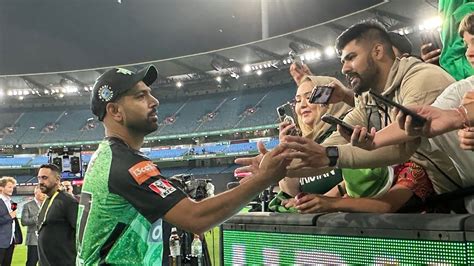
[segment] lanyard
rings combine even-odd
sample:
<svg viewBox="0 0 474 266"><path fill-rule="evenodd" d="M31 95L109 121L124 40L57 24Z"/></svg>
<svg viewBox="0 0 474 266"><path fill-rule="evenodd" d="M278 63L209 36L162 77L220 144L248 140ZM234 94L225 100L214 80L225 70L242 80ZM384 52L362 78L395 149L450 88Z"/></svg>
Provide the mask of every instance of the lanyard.
<svg viewBox="0 0 474 266"><path fill-rule="evenodd" d="M48 204L46 209L45 212L42 223L41 222L40 228L41 228L46 219L48 211L54 200L59 193L60 192L56 191L51 198L51 199Z"/></svg>

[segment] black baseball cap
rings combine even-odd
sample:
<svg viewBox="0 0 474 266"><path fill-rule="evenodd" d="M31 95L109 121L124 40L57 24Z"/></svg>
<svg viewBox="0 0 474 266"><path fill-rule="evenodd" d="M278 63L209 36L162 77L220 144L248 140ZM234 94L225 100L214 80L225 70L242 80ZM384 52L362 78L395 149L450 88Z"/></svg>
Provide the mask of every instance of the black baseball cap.
<svg viewBox="0 0 474 266"><path fill-rule="evenodd" d="M412 49L413 47L411 41L404 35L399 34L395 32L388 32L392 45L396 47L402 54L406 54L404 53L410 54L412 53Z"/></svg>
<svg viewBox="0 0 474 266"><path fill-rule="evenodd" d="M150 65L135 72L122 68L117 68L111 69L104 73L99 77L97 79L93 87L91 98L91 107L92 113L96 115L101 122L105 116L107 103L116 101L127 91L135 86L138 82L143 81L148 86L155 82L158 76L158 72L154 65Z"/></svg>

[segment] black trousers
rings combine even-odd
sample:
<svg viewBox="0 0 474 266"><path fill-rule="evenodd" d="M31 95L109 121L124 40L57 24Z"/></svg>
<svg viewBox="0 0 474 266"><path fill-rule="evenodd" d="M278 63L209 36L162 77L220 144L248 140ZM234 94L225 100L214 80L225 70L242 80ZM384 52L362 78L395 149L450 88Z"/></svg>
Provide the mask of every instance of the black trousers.
<svg viewBox="0 0 474 266"><path fill-rule="evenodd" d="M0 248L0 265L3 266L9 266L11 265L12 257L15 245L13 243L7 248Z"/></svg>
<svg viewBox="0 0 474 266"><path fill-rule="evenodd" d="M28 245L27 248L27 257L26 266L36 266L38 262L38 246L36 245Z"/></svg>

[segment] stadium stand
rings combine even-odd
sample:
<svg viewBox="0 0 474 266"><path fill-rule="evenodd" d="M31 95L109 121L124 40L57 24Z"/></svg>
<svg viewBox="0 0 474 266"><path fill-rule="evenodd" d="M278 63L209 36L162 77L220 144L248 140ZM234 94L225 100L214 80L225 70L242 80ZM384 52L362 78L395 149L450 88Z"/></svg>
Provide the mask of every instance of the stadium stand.
<svg viewBox="0 0 474 266"><path fill-rule="evenodd" d="M147 154L149 158L153 160L154 159L166 158L170 158L182 156L189 150L185 149L163 149L161 150L154 150Z"/></svg>
<svg viewBox="0 0 474 266"><path fill-rule="evenodd" d="M224 99L222 95L214 95L212 96L202 96L196 97L192 99L188 99L176 114L176 120L173 125L168 126L163 128L159 133L161 135L174 134L187 133L194 132L201 122L199 120L203 118L207 113L214 111L223 100Z"/></svg>
<svg viewBox="0 0 474 266"><path fill-rule="evenodd" d="M30 157L0 157L0 168L17 168L24 167L28 166L28 163L33 159Z"/></svg>
<svg viewBox="0 0 474 266"><path fill-rule="evenodd" d="M40 141L41 142L56 142L58 137L65 141L73 141L79 139L82 133L81 129L87 121L86 117L93 117L91 111L87 110L72 110L70 111L64 111L58 121L59 126L55 132L51 132L51 134L44 134Z"/></svg>
<svg viewBox="0 0 474 266"><path fill-rule="evenodd" d="M276 108L281 105L293 99L295 91L295 89L289 85L285 85L272 88L270 92L263 97L256 105L256 110L254 115L248 116L245 117L236 124L236 126L241 128L250 127L257 125L265 125L278 123L277 122Z"/></svg>
<svg viewBox="0 0 474 266"><path fill-rule="evenodd" d="M58 121L64 112L62 111L48 111L36 112L30 111L32 112L25 112L18 121L15 125L17 129L14 136L16 137L17 143L15 144L34 143L40 143L41 139L44 134L52 134L55 132L42 133L42 129L49 123Z"/></svg>
<svg viewBox="0 0 474 266"><path fill-rule="evenodd" d="M37 155L39 156L35 156L30 162L29 165L32 167L39 167L40 165L48 163L48 157L45 155Z"/></svg>
<svg viewBox="0 0 474 266"><path fill-rule="evenodd" d="M175 158L190 155L215 154L228 154L244 152L257 152L257 142L243 142L245 143L224 144L218 143L214 144L198 145L192 146L192 148L183 148L179 147L175 148L170 147L169 149L152 150L144 154L152 160L157 160L165 158ZM25 155L21 156L9 155L4 155L4 157L0 157L0 168L35 168L43 164L48 163L48 155L31 155L29 156ZM279 139L272 139L263 143L269 149L273 148L279 143ZM92 155L88 153L84 153L80 156L82 157L82 162L87 164L90 160Z"/></svg>
<svg viewBox="0 0 474 266"><path fill-rule="evenodd" d="M217 114L212 120L206 121L201 126L197 131L201 132L208 131L234 128L239 120L244 116L244 112L247 108L255 106L259 100L263 98L267 92L267 90L263 91L255 91L250 93L242 92L237 94L233 94L225 98L223 103L218 110Z"/></svg>
<svg viewBox="0 0 474 266"><path fill-rule="evenodd" d="M159 136L180 134L196 132L207 132L219 130L241 128L275 124L277 120L275 111L276 107L291 99L294 91L291 85L278 86L250 91L241 91L229 94L221 94L200 96L184 99L180 101L160 104L158 111L160 122L159 129L149 136ZM70 110L63 109L51 111L30 111L22 113L4 113L0 115L0 129L6 131L0 134L0 144L8 144L12 145L23 144L67 142L76 141L98 141L104 137L104 129L102 124L93 118L92 112L85 105L82 109Z"/></svg>

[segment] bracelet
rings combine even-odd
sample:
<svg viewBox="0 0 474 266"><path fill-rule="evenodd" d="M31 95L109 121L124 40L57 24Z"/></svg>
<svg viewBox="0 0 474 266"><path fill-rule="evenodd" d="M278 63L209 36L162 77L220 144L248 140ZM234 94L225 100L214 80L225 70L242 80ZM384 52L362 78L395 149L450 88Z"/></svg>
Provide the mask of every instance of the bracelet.
<svg viewBox="0 0 474 266"><path fill-rule="evenodd" d="M468 115L468 111L466 107L464 105L460 105L457 109L456 107L456 111L460 114L464 121L463 124L464 128L469 128L471 127Z"/></svg>

